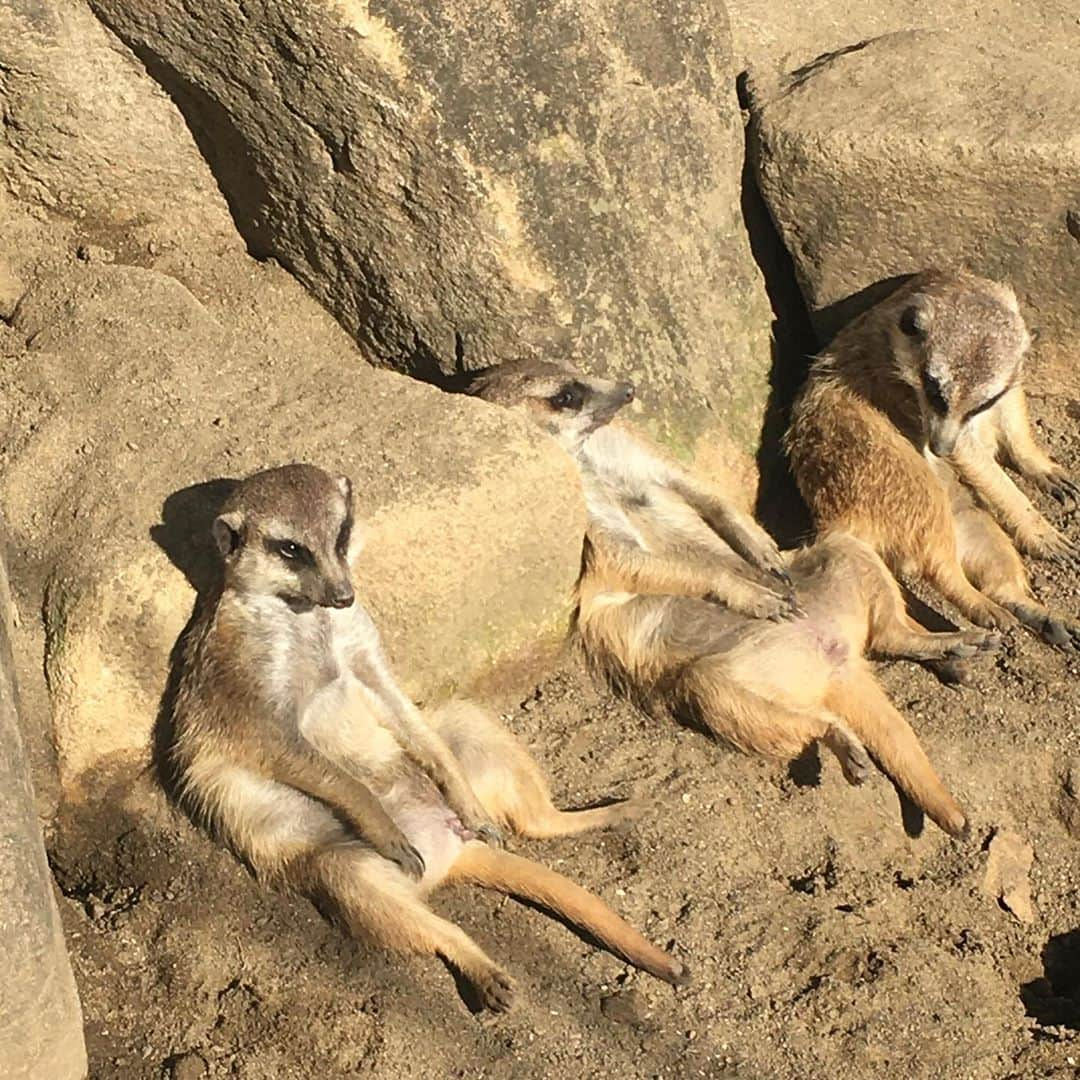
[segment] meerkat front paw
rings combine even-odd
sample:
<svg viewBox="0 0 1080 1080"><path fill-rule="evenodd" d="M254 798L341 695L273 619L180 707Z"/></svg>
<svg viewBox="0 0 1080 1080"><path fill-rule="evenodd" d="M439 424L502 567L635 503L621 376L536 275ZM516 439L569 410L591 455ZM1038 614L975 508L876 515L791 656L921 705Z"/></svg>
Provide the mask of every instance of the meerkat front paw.
<svg viewBox="0 0 1080 1080"><path fill-rule="evenodd" d="M754 618L781 621L792 618L801 613L793 590L781 594L760 586L752 586L733 595L729 590L717 591L716 598L735 610Z"/></svg>
<svg viewBox="0 0 1080 1080"><path fill-rule="evenodd" d="M1064 505L1073 507L1080 506L1080 486L1060 467L1055 467L1051 472L1029 476L1033 483L1042 491Z"/></svg>
<svg viewBox="0 0 1080 1080"><path fill-rule="evenodd" d="M473 833L475 837L491 847L502 848L505 844L505 837L501 828L493 823L487 821L468 825L469 830Z"/></svg>
<svg viewBox="0 0 1080 1080"><path fill-rule="evenodd" d="M393 841L389 843L379 852L383 857L396 864L406 876L418 881L422 878L426 870L426 865L422 855L403 837L398 841Z"/></svg>

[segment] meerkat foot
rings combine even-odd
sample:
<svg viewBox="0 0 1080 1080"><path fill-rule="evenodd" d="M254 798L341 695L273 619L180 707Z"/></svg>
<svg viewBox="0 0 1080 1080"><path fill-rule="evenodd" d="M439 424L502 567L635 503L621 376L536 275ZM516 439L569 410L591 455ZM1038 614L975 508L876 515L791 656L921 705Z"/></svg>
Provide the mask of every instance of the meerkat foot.
<svg viewBox="0 0 1080 1080"><path fill-rule="evenodd" d="M1060 650L1068 652L1080 649L1080 623L1037 609L1026 607L1017 607L1016 612L1018 617L1023 624L1034 632L1045 642Z"/></svg>
<svg viewBox="0 0 1080 1080"><path fill-rule="evenodd" d="M960 631L955 634L956 640L945 648L942 659L967 659L980 653L997 651L1001 647L1002 639L1000 634L990 631L980 629Z"/></svg>
<svg viewBox="0 0 1080 1080"><path fill-rule="evenodd" d="M516 994L516 987L511 977L495 966L483 973L469 972L465 974L477 995L481 1008L491 1012L500 1013L508 1011L512 1005Z"/></svg>
<svg viewBox="0 0 1080 1080"><path fill-rule="evenodd" d="M1008 629L1015 626L1020 620L1017 614L988 599L984 598L982 603L977 607L973 607L964 613L979 626L992 631L999 631Z"/></svg>
<svg viewBox="0 0 1080 1080"><path fill-rule="evenodd" d="M868 779L873 767L870 757L863 745L851 732L834 725L824 737L823 741L838 759L844 776L848 783L853 786L860 786Z"/></svg>
<svg viewBox="0 0 1080 1080"><path fill-rule="evenodd" d="M964 659L954 657L949 659L925 660L924 665L943 685L956 688L972 686L975 682L975 675L969 663Z"/></svg>

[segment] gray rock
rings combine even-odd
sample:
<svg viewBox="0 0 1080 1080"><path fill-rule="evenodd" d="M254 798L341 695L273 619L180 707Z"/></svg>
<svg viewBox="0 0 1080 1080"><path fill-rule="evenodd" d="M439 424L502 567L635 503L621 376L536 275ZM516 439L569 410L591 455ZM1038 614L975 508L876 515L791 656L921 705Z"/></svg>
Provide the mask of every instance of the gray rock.
<svg viewBox="0 0 1080 1080"><path fill-rule="evenodd" d="M11 612L5 567L0 557L0 954L4 960L4 972L0 984L0 1060L6 1080L76 1080L86 1075L87 1067L79 1002L65 946L50 873L38 823L27 759L23 752L17 717L19 703L9 643Z"/></svg>
<svg viewBox="0 0 1080 1080"><path fill-rule="evenodd" d="M1012 282L1030 325L1041 331L1033 369L1036 384L1078 385L1072 354L1078 326L1075 301L1080 282L1080 244L1069 229L1080 189L1080 148L1075 119L1080 109L1080 76L1037 52L1012 51L1006 44L982 45L952 34L911 32L885 36L812 63L774 86L765 77L753 80L753 147L758 184L791 255L811 315L822 341L883 294L896 278L932 265L965 265L975 272Z"/></svg>
<svg viewBox="0 0 1080 1080"><path fill-rule="evenodd" d="M740 178L743 144L726 13L722 0L665 0L660 4L603 0L537 7L504 0L283 4L254 0L241 10L226 0L166 0L151 7L133 0L94 0L94 8L185 110L251 251L277 258L317 296L378 363L438 379L516 354L527 342L638 382L656 434L684 453L712 445L711 465L721 465L736 444L745 452L756 448L767 390L770 311L740 215Z"/></svg>

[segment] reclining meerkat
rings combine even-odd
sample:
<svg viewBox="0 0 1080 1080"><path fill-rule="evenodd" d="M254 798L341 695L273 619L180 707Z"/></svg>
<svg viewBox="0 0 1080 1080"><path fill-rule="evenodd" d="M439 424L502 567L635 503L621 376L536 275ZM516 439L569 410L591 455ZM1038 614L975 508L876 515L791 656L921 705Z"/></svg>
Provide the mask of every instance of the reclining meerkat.
<svg viewBox="0 0 1080 1080"><path fill-rule="evenodd" d="M931 270L918 275L845 328L812 364L806 385L796 401L786 443L794 475L820 535L846 530L872 546L897 576L925 579L976 625L1001 629L1018 621L1057 647L1080 647L1080 624L1048 610L1032 596L1019 551L1076 567L1079 550L1042 516L998 463L1001 458L1038 487L1064 502L1076 502L1080 489L1036 443L1029 423L1020 372L1030 340L1011 288L972 275Z"/></svg>
<svg viewBox="0 0 1080 1080"><path fill-rule="evenodd" d="M173 709L172 761L179 800L267 881L287 884L308 895L353 932L398 950L440 955L472 984L483 1007L502 1011L512 1002L512 980L463 931L428 908L424 898L443 881L468 881L535 902L575 923L625 960L675 985L687 981L684 965L654 946L591 893L536 863L498 849L504 827L531 838L567 835L612 824L626 813L621 805L565 813L555 808L536 763L512 736L473 705L455 703L424 718L399 689L386 664L377 629L354 597L349 566L353 519L350 482L305 464L260 472L240 483L212 527L224 564L222 587L198 608L183 645Z"/></svg>
<svg viewBox="0 0 1080 1080"><path fill-rule="evenodd" d="M918 659L964 657L997 644L992 635L979 631L933 634L907 622L899 588L875 553L856 539L838 534L811 548L784 557L758 525L681 470L650 453L627 432L606 424L633 397L631 387L581 375L546 362L524 359L479 374L470 390L484 399L526 412L574 456L581 470L588 513L584 566L578 589L578 630L588 657L614 684L648 705L659 704L694 721L742 751L789 760L819 739L837 755L847 780L859 784L869 773L868 749L891 779L945 831L958 836L967 828L964 813L940 781L907 722L890 703L863 658L866 650ZM786 583L783 596L769 590L768 576ZM732 587L744 580L749 593ZM728 551L721 536L741 554Z"/></svg>

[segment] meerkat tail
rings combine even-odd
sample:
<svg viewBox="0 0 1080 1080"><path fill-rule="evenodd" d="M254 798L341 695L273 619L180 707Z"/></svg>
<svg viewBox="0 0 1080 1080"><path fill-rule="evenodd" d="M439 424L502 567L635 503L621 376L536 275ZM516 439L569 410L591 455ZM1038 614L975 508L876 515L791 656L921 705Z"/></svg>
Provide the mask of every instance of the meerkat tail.
<svg viewBox="0 0 1080 1080"><path fill-rule="evenodd" d="M633 965L673 985L686 985L689 981L689 973L683 964L651 943L613 911L603 900L561 875L529 860L478 842L472 842L465 845L451 872L454 879L467 881L536 903L587 932L612 952Z"/></svg>
<svg viewBox="0 0 1080 1080"><path fill-rule="evenodd" d="M868 673L859 677L832 684L825 705L844 718L882 769L899 788L942 829L952 836L963 837L969 827L964 811L939 778L912 728Z"/></svg>
<svg viewBox="0 0 1080 1080"><path fill-rule="evenodd" d="M643 809L637 801L630 799L603 806L577 810L560 810L550 805L530 814L519 822L515 820L515 827L521 836L536 839L545 839L563 836L577 835L585 832L607 828L638 817Z"/></svg>

